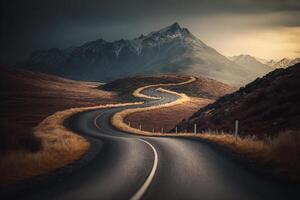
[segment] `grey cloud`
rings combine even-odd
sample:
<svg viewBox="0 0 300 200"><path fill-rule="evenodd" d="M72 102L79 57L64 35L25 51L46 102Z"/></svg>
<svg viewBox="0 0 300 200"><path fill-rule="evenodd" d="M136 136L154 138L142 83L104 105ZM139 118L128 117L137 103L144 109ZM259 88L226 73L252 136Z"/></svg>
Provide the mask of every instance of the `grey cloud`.
<svg viewBox="0 0 300 200"><path fill-rule="evenodd" d="M175 21L188 21L188 19L222 15L259 15L267 13L284 13L284 17L277 20L270 20L268 25L293 26L300 26L300 0L111 0L107 1L99 0L28 0L24 1L16 0L2 0L0 6L0 40L1 46L0 63L7 63L26 55L31 51L39 48L60 47L66 46L72 44L79 44L86 41L100 37L111 40L121 37L130 38L142 33L146 33L151 30Z"/></svg>

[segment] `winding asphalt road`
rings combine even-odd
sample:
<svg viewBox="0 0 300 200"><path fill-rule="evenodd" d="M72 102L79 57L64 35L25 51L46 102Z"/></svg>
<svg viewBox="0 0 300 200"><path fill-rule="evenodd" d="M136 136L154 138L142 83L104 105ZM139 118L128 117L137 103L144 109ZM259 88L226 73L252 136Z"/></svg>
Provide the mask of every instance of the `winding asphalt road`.
<svg viewBox="0 0 300 200"><path fill-rule="evenodd" d="M171 102L177 99L176 95L158 92L155 87L146 89L143 93L149 95L163 97L158 100L146 100L145 105L137 105L118 108L105 109L90 111L78 114L68 120L68 126L74 131L89 138L100 150L89 164L62 181L30 195L27 199L53 199L57 200L98 199L184 199L223 200L282 199L298 199L296 188L259 175L256 171L245 166L217 148L200 140L183 138L142 137L118 131L109 123L113 114L124 109L144 106L149 106Z"/></svg>

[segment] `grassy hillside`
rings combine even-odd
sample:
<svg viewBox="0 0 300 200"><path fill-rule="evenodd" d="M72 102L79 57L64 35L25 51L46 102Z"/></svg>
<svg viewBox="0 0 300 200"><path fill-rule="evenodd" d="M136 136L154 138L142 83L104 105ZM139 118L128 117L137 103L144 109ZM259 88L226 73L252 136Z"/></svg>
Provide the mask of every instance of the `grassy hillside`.
<svg viewBox="0 0 300 200"><path fill-rule="evenodd" d="M125 78L116 80L99 87L102 89L108 91L113 91L117 93L121 97L125 99L133 99L132 95L131 95L134 90L140 87L152 84L165 83L176 83L185 81L189 79L189 76L179 75L181 76L175 75L158 75L154 76L138 76ZM184 93L192 97L199 97L204 98L215 99L219 97L234 91L236 90L236 88L222 83L208 78L201 77L197 77L196 81L192 83L184 85L165 87L178 92Z"/></svg>
<svg viewBox="0 0 300 200"><path fill-rule="evenodd" d="M9 68L1 68L0 81L1 79L1 91L0 96L1 102L0 123L1 127L0 136L0 185L5 185L14 183L18 181L26 179L63 167L80 158L89 149L90 145L84 138L71 132L63 126L64 117L64 113L56 112L70 108L91 106L116 102L117 100L115 93L101 91L97 88L100 84L74 81L48 75Z"/></svg>
<svg viewBox="0 0 300 200"><path fill-rule="evenodd" d="M126 121L130 122L132 127L137 127L142 126L144 130L152 131L152 127L156 131L160 131L162 127L166 131L170 130L174 126L185 118L191 115L195 112L201 107L205 106L209 103L214 102L216 98L222 96L235 90L235 88L230 86L211 79L206 78L202 77L197 77L196 81L188 84L183 85L171 86L165 87L167 88L180 93L184 93L192 97L190 101L182 104L166 108L159 109L146 111L129 115L126 119ZM191 77L187 76L163 75L165 76L145 77L136 77L129 79L122 79L108 84L107 86L118 89L122 93L125 87L126 94L131 94L129 93L146 82L150 83L155 83L166 82L167 79L169 83L170 82L176 82L188 80ZM119 87L112 87L116 85Z"/></svg>
<svg viewBox="0 0 300 200"><path fill-rule="evenodd" d="M0 121L1 125L0 140L0 153L2 153L13 150L24 150L35 151L41 148L40 142L32 133L32 128L38 125L43 119L57 111L73 107L89 106L108 103L114 101L116 97L113 93L101 91L96 88L99 85L95 83L82 82L74 81L53 76L16 69L1 67L0 79L1 81L1 91L0 95L1 103Z"/></svg>
<svg viewBox="0 0 300 200"><path fill-rule="evenodd" d="M190 77L185 76L165 75L161 75L159 76L137 76L124 78L115 80L104 85L99 87L99 88L104 90L107 91L111 91L115 92L121 97L124 99L135 99L132 95L132 93L135 89L148 85L162 83L166 83L175 82L173 83L182 82L189 79L188 78Z"/></svg>
<svg viewBox="0 0 300 200"><path fill-rule="evenodd" d="M300 63L286 69L278 69L261 78L260 78L241 88L236 92L222 97L214 103L202 108L188 119L179 124L180 130L193 130L194 123L196 123L199 131L208 129L213 130L222 130L226 132L230 132L234 130L234 121L237 119L240 123L240 134L245 135L255 135L261 137L265 135L273 135L281 131L290 130L299 130L300 126L300 78Z"/></svg>

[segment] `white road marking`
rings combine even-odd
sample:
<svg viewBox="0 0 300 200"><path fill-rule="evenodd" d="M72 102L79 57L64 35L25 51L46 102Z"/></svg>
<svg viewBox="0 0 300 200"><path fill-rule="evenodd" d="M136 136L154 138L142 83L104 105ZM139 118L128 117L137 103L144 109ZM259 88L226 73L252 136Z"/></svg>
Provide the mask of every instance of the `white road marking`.
<svg viewBox="0 0 300 200"><path fill-rule="evenodd" d="M137 200L141 199L144 194L150 185L153 179L157 169L158 163L158 154L155 148L152 144L145 140L140 138L136 138L139 140L143 142L149 146L152 150L154 154L154 160L152 168L150 173L145 181L138 191L129 199L131 200ZM102 112L94 118L94 124L98 130L100 127L97 123L98 118L102 116L105 112Z"/></svg>
<svg viewBox="0 0 300 200"><path fill-rule="evenodd" d="M100 128L100 127L97 123L98 118L104 113L101 113L95 117L94 120L94 124L99 130Z"/></svg>
<svg viewBox="0 0 300 200"><path fill-rule="evenodd" d="M103 114L107 112L108 111L105 111L97 115L94 119L94 124L98 130L99 128L100 130L100 127L97 123L98 118L100 118Z"/></svg>
<svg viewBox="0 0 300 200"><path fill-rule="evenodd" d="M153 151L154 155L154 160L152 168L150 173L146 180L139 190L129 199L131 200L137 200L141 199L144 194L150 185L153 179L157 169L158 163L158 154L156 150L152 144L145 140L138 138L138 140L142 141L148 145L150 146Z"/></svg>

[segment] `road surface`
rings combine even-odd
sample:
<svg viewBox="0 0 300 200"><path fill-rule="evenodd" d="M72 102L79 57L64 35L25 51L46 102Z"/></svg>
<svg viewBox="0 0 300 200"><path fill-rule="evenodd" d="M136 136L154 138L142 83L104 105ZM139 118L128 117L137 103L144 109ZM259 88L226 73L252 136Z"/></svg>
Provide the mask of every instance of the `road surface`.
<svg viewBox="0 0 300 200"><path fill-rule="evenodd" d="M68 126L75 132L89 138L100 150L92 160L86 166L64 179L37 191L29 192L21 199L51 199L55 200L116 199L186 199L221 200L284 199L297 199L295 188L277 182L260 175L254 170L248 168L218 149L200 140L195 139L177 138L142 137L118 131L110 124L110 120L114 113L129 108L150 106L174 101L178 98L177 95L158 92L155 87L146 89L143 93L149 95L163 97L158 100L146 100L145 105L139 105L90 111L78 114L68 120Z"/></svg>

